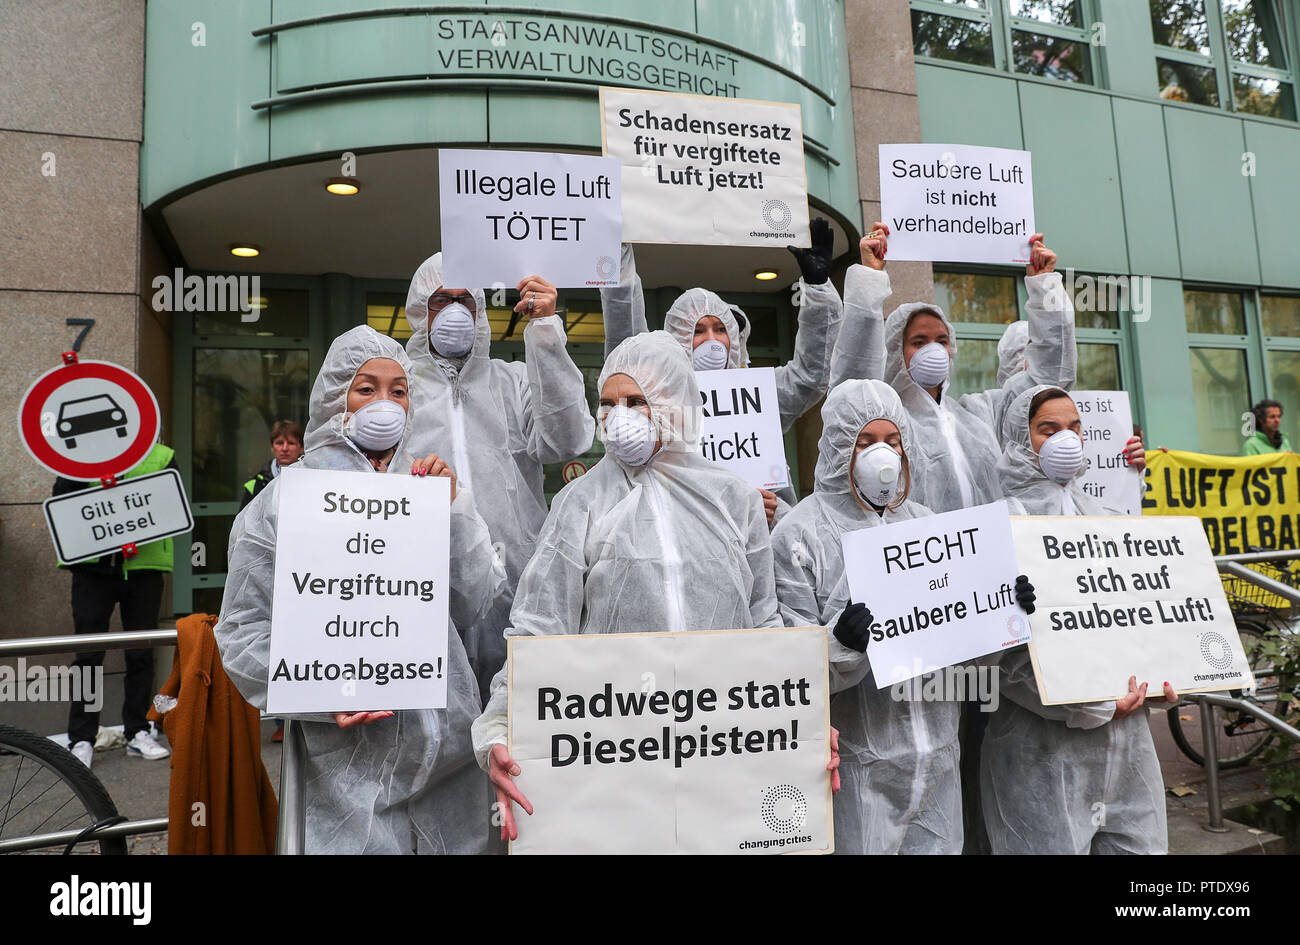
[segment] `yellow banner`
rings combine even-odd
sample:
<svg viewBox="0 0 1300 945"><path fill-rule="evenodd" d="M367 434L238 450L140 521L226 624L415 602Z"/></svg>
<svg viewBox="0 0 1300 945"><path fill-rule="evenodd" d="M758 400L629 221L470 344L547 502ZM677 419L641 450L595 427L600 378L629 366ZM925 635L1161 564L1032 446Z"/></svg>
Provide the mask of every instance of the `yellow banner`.
<svg viewBox="0 0 1300 945"><path fill-rule="evenodd" d="M1300 454L1283 453L1244 457L1230 457L1188 452L1151 450L1147 452L1146 489L1143 501L1143 515L1195 516L1200 519L1214 555L1238 554L1258 550L1295 549L1300 532Z"/></svg>

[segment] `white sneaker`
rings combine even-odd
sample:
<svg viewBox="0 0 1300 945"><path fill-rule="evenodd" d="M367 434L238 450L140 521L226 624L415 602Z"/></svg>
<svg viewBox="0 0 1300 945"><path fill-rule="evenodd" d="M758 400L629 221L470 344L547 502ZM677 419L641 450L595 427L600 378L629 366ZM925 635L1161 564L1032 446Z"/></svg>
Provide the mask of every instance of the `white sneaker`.
<svg viewBox="0 0 1300 945"><path fill-rule="evenodd" d="M140 757L150 760L156 760L167 757L171 754L169 749L159 744L147 731L142 730L137 732L127 744L126 748L128 757Z"/></svg>
<svg viewBox="0 0 1300 945"><path fill-rule="evenodd" d="M94 750L92 743L83 739L70 747L71 753L89 769L92 765Z"/></svg>

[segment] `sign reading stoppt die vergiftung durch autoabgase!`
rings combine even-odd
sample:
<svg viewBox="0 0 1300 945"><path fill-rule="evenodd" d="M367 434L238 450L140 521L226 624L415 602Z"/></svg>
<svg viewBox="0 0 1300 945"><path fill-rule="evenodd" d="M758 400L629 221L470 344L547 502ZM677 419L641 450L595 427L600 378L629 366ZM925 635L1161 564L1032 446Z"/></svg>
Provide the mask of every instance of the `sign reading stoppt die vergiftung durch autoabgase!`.
<svg viewBox="0 0 1300 945"><path fill-rule="evenodd" d="M883 688L935 670L1024 643L1030 635L1026 617L1014 600L1014 586L1018 572L1006 501L849 532L842 537L847 579L852 601L864 603L874 616L866 652L877 688Z"/></svg>
<svg viewBox="0 0 1300 945"><path fill-rule="evenodd" d="M444 286L459 288L513 288L530 275L539 275L560 289L617 286L622 227L619 171L616 161L600 156L539 152L443 149L439 153L439 182Z"/></svg>
<svg viewBox="0 0 1300 945"><path fill-rule="evenodd" d="M623 240L633 242L758 246L809 245L809 222L800 107L796 104L601 87L603 152L621 165L624 203Z"/></svg>
<svg viewBox="0 0 1300 945"><path fill-rule="evenodd" d="M515 781L534 809L531 817L516 813L519 834L511 853L771 853L830 850L832 844L826 633L824 627L674 633L517 637L510 639L510 752L522 771Z"/></svg>
<svg viewBox="0 0 1300 945"><path fill-rule="evenodd" d="M762 368L698 371L696 375L702 398L701 450L705 458L732 471L755 487L772 490L785 488L789 482L776 392L774 368Z"/></svg>
<svg viewBox="0 0 1300 945"><path fill-rule="evenodd" d="M1036 610L1030 619L1033 662L1041 699L1047 705L1111 700L1126 696L1130 676L1149 684L1149 695L1157 696L1167 680L1178 693L1240 689L1253 679L1200 521L1190 517L1015 516L1011 519L1019 564L1036 586Z"/></svg>
<svg viewBox="0 0 1300 945"><path fill-rule="evenodd" d="M1030 260L1029 237L1035 233L1031 161L1029 152L958 144L879 144L881 219L889 228L889 259L1002 264L1025 264Z"/></svg>
<svg viewBox="0 0 1300 945"><path fill-rule="evenodd" d="M278 478L278 511L268 699L269 712L301 713L438 708L446 706L449 544L451 486L448 478L396 476L287 467Z"/></svg>

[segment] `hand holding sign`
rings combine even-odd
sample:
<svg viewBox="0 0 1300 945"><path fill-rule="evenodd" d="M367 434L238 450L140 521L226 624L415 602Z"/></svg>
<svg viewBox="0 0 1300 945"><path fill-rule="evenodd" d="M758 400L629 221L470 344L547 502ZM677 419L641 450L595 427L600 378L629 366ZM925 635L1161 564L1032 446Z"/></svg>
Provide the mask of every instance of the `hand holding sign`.
<svg viewBox="0 0 1300 945"><path fill-rule="evenodd" d="M1032 276L1055 271L1055 265L1057 258L1057 254L1045 246L1042 233L1035 233L1029 238L1030 252L1030 261L1026 268L1027 275Z"/></svg>
<svg viewBox="0 0 1300 945"><path fill-rule="evenodd" d="M1178 697L1168 681L1164 681L1163 694L1159 697L1154 697L1148 700L1146 694L1149 684L1145 682L1139 687L1135 676L1131 676L1128 683L1129 689L1128 695L1116 701L1116 706L1113 720L1119 720L1139 710L1147 700L1153 703L1160 702L1172 705L1177 703Z"/></svg>
<svg viewBox="0 0 1300 945"><path fill-rule="evenodd" d="M457 480L456 476L447 463L435 454L431 454L423 459L414 461L411 470L411 476L421 477L429 475L451 479L451 496L453 503L457 493Z"/></svg>
<svg viewBox="0 0 1300 945"><path fill-rule="evenodd" d="M890 231L885 224L879 221L874 221L870 233L860 241L860 252L862 265L878 271L883 271L885 267L885 257L887 253L887 239Z"/></svg>
<svg viewBox="0 0 1300 945"><path fill-rule="evenodd" d="M511 756L508 748L502 744L492 746L489 761L489 778L495 789L497 810L501 817L501 836L502 842L518 840L518 832L513 813L512 802L517 803L531 816L534 812L531 804L519 789L513 779L521 773L521 769Z"/></svg>
<svg viewBox="0 0 1300 945"><path fill-rule="evenodd" d="M555 287L541 276L536 274L525 277L518 285L517 290L521 296L521 301L514 306L514 311L523 315L530 320L555 314L557 305L558 295Z"/></svg>
<svg viewBox="0 0 1300 945"><path fill-rule="evenodd" d="M389 710L367 711L352 713L342 712L334 713L333 716L339 728L347 728L359 725L366 725L391 717L395 714Z"/></svg>

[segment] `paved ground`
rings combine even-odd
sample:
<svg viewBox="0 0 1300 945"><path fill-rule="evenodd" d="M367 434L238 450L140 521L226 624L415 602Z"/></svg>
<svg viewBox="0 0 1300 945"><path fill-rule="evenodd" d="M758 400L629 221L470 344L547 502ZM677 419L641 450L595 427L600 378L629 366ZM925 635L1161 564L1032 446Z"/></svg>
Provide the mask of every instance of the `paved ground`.
<svg viewBox="0 0 1300 945"><path fill-rule="evenodd" d="M1229 848L1236 849L1253 843L1260 832L1251 830L1248 837L1239 830L1228 840L1200 830L1199 825L1205 822L1205 781L1203 769L1183 756L1171 738L1164 710L1151 713L1151 728L1167 788L1190 788L1193 793L1179 797L1169 794L1171 852L1220 852ZM128 756L124 748L96 752L93 769L114 799L120 813L132 820L166 816L170 768L168 760L150 761ZM1224 774L1225 808L1260 797L1265 787L1263 773L1256 767ZM263 720L263 758L272 781L278 791L281 750L280 745L269 742L275 724ZM162 834L132 838L129 852L137 854L166 854L167 838Z"/></svg>

